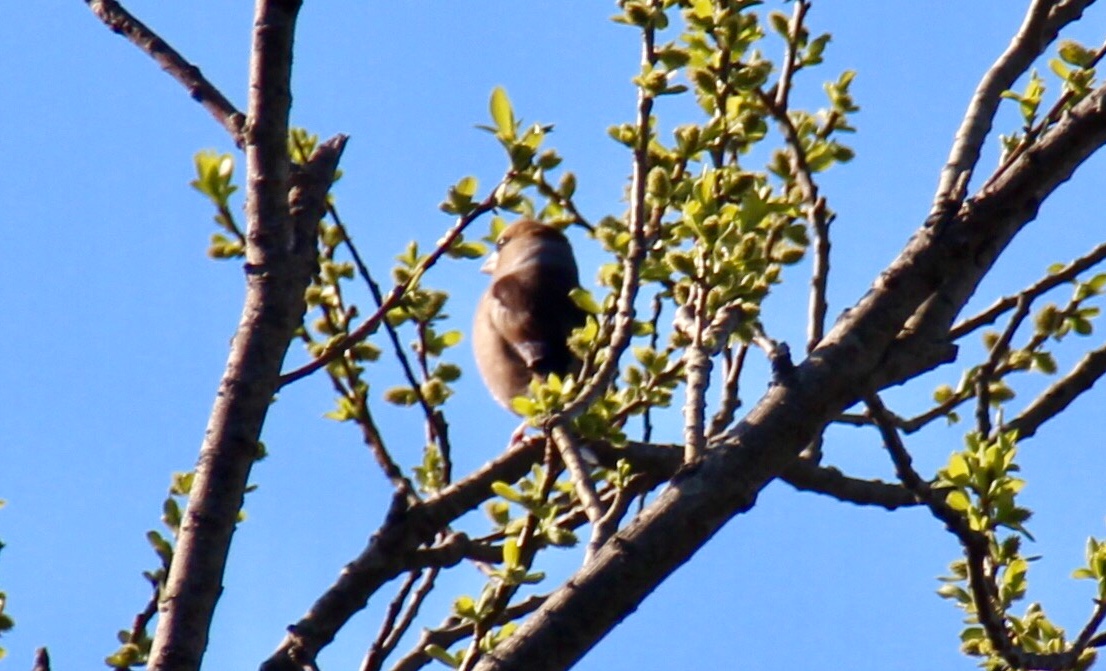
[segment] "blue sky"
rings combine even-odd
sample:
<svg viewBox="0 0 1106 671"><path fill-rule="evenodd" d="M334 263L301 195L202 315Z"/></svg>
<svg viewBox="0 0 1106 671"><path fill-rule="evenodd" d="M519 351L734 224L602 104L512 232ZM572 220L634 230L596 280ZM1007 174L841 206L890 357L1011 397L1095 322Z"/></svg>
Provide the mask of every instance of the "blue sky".
<svg viewBox="0 0 1106 671"><path fill-rule="evenodd" d="M0 583L18 627L3 639L9 668L28 668L34 647L49 645L57 669L96 668L149 596L140 572L156 565L144 531L156 527L170 473L192 468L241 304L241 269L204 256L213 225L209 205L188 187L197 149L233 150L225 132L145 55L104 28L78 0L15 3L0 28L0 144L4 149L0 301L8 313L0 369L0 512ZM344 0L304 5L297 38L293 122L321 135L350 134L336 199L355 240L381 280L410 238L429 248L451 221L436 208L449 184L470 173L490 187L505 165L496 143L473 126L486 122L490 89L505 86L521 118L557 125L549 139L578 177L579 205L593 218L621 211L629 157L605 135L607 126L632 119L638 50L635 31L609 22L614 2L367 3ZM773 483L752 512L735 519L576 668L813 668L884 669L974 668L957 650L960 614L934 594L956 544L926 512L859 509ZM1020 23L1024 2L937 0L925 3L817 2L808 19L814 32L832 32L825 66L798 77L797 102L820 106L822 82L856 68L856 160L823 176L822 189L835 211L831 316L855 302L923 220L960 117L975 84ZM328 382L316 376L283 391L264 432L271 456L254 470L247 520L237 532L207 659L208 668L255 668L380 523L390 490L352 428L321 418L332 404ZM1030 594L1072 633L1091 611L1092 586L1067 579L1081 560L1087 534L1104 534L1106 448L1092 414L1104 401L1099 387L1022 449L1024 503L1036 510ZM975 308L1030 282L1050 263L1071 259L1101 239L1104 160L1098 155L1045 206L975 297ZM250 3L130 1L126 5L192 61L242 109L245 105ZM467 371L447 409L459 472L467 472L500 451L516 422L481 390L466 346L449 355ZM827 459L860 476L892 478L889 462L869 433L835 428L828 433ZM423 439L417 415L378 402L396 372L382 365L373 387L386 437L401 463L416 464ZM766 305L768 328L797 352L804 337L806 265ZM426 277L429 284L450 289L453 323L464 332L484 279L471 261L445 264ZM376 631L384 594L321 655L323 669L356 666ZM961 442L956 428L923 433L908 442L924 472L932 472ZM440 594L424 608L428 625L441 621L454 595L479 591L477 572L463 567L440 581ZM936 383L957 381L960 369L951 365L919 385L889 392L888 401L903 414L923 407ZM1098 45L1106 12L1100 6L1067 35ZM687 103L665 101L656 109L665 128L692 119ZM591 277L603 258L585 237L574 234L584 276ZM580 555L561 551L541 560L552 578L572 571ZM1009 133L1021 123L1011 105L1000 114L997 128ZM1077 347L1058 352L1062 371L1079 357ZM1048 381L1028 381L1015 408ZM996 135L980 170L995 164ZM748 408L761 382L746 383Z"/></svg>

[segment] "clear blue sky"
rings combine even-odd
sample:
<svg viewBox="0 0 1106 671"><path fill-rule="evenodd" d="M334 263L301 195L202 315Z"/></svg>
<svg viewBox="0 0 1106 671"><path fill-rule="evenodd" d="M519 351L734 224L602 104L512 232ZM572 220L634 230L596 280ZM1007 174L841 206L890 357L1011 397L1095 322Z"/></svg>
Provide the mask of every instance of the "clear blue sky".
<svg viewBox="0 0 1106 671"><path fill-rule="evenodd" d="M225 132L145 55L104 28L79 0L15 2L0 25L0 142L6 157L0 180L0 301L7 315L0 365L0 536L8 545L0 557L0 583L18 627L1 642L10 652L5 668L28 669L34 647L49 645L56 669L96 669L149 596L140 572L156 565L144 531L156 527L170 473L192 468L242 300L241 269L205 258L212 211L188 186L197 149L233 150ZM520 117L557 125L550 140L578 175L580 205L593 218L620 212L629 159L606 135L607 126L632 119L637 51L635 31L609 22L614 2L379 3L346 1L305 3L297 37L293 121L322 135L351 134L336 198L354 238L381 279L409 238L430 246L451 221L436 209L448 185L471 173L490 186L505 164L493 139L473 127L486 121L489 90L505 85ZM923 510L890 513L853 507L774 483L753 511L736 519L579 664L580 669L756 668L885 670L975 668L957 651L960 614L933 592L957 547ZM855 301L923 219L951 139L972 90L1021 20L1025 1L817 2L809 17L814 32L833 32L825 66L798 78L797 100L819 105L822 83L846 68L857 69L856 161L825 176L822 187L835 211L831 315ZM254 669L378 526L390 491L352 427L321 419L332 403L327 381L315 376L282 393L263 435L271 455L252 474L260 489L247 497L248 520L237 533L207 659L208 669ZM1027 504L1037 511L1030 594L1073 634L1091 610L1092 585L1069 581L1089 534L1104 535L1106 447L1098 429L1104 391L1099 387L1022 449ZM975 298L978 307L1033 280L1048 264L1081 254L1101 235L1105 163L1099 155L1049 203ZM244 107L251 10L245 2L174 3L132 0L126 5L190 59L240 107ZM460 473L499 453L516 422L479 388L466 345L450 355L467 371L448 409ZM892 478L887 458L867 432L833 429L827 459L859 475ZM805 312L805 265L766 307L771 333L801 351ZM484 280L471 260L436 268L426 282L454 291L449 311L463 331ZM322 668L355 668L379 624L383 594L320 657ZM416 413L394 411L378 403L390 448L405 465L417 462L423 434ZM960 445L957 431L935 430L910 440L920 467L930 472ZM441 581L440 595L423 609L432 625L440 621L454 595L481 587L474 570L460 569ZM956 382L960 370L952 365L917 387L888 394L897 411L920 409L937 382ZM1070 35L1098 45L1106 12L1099 6ZM571 571L579 555L561 551L541 560L553 577ZM687 107L665 101L656 110L667 127L686 119ZM577 235L584 275L592 276L602 257ZM382 366L373 397L395 382L394 370ZM1020 120L1007 108L998 125L1008 133ZM1071 347L1059 355L1062 371L1079 356ZM746 385L749 408L760 382ZM995 138L983 166L994 165Z"/></svg>

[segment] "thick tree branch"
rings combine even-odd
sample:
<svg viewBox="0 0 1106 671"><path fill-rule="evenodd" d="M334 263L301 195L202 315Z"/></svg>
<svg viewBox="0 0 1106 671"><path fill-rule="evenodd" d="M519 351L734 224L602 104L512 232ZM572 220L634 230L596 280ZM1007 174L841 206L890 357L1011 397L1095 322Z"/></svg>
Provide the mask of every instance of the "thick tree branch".
<svg viewBox="0 0 1106 671"><path fill-rule="evenodd" d="M933 230L950 236L949 262L936 290L905 326L897 346L890 351L879 374L877 388L902 382L916 365L919 352L928 349L934 363L939 363L943 350L947 356L950 346L947 336L952 323L977 287L979 282L1018 230L1036 217L1040 204L1061 184L1071 177L1077 167L1106 142L1106 87L1100 87L1075 106L1047 135L1019 157L997 178L990 181L986 190L973 196L957 214L944 218L931 216L920 234ZM983 227L972 233L972 226Z"/></svg>
<svg viewBox="0 0 1106 671"><path fill-rule="evenodd" d="M189 62L153 31L132 15L115 0L85 0L89 7L111 30L125 37L157 62L163 70L185 87L192 98L201 104L230 134L236 145L242 148L245 117L220 91L203 76L199 68Z"/></svg>
<svg viewBox="0 0 1106 671"><path fill-rule="evenodd" d="M242 503L250 469L257 455L260 432L278 382L281 363L305 310L304 294L316 259L316 227L325 210L325 199L346 138L341 137L320 146L294 184L290 179L290 162L287 147L292 46L299 1L272 2L259 0L256 7L248 127L246 133L247 177L247 288L243 312L200 452L195 478L160 605L160 616L147 667L154 671L198 670L207 643L209 627L222 582L231 539Z"/></svg>
<svg viewBox="0 0 1106 671"><path fill-rule="evenodd" d="M988 193L981 194L972 208L924 225L861 301L840 319L815 350L781 384L773 385L746 418L700 461L683 469L649 507L601 548L593 562L583 568L560 589L511 637L481 661L477 669L563 669L575 662L732 517L750 508L761 488L781 473L832 418L871 390L918 373L934 362L933 351L908 337L899 337L909 318L934 294L959 309L1013 235L1036 215L1039 203L1074 171L1075 167L1106 141L1106 89L1099 89L1088 97L1037 146L1030 150ZM914 322L925 333L935 324ZM924 309L920 316L945 317L940 311L930 316Z"/></svg>

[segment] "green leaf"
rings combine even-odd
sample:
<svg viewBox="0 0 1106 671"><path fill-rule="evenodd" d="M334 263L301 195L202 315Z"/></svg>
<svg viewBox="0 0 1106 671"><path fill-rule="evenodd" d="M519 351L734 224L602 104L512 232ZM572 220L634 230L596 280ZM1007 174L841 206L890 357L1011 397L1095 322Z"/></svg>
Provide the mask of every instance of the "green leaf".
<svg viewBox="0 0 1106 671"><path fill-rule="evenodd" d="M524 496L512 488L508 483L501 481L495 481L490 485L491 490L497 495L509 501L519 504L525 503Z"/></svg>
<svg viewBox="0 0 1106 671"><path fill-rule="evenodd" d="M597 303L589 291L580 287L575 287L569 292L569 296L575 305L588 314L596 315L601 314L602 310L601 306Z"/></svg>
<svg viewBox="0 0 1106 671"><path fill-rule="evenodd" d="M429 656L443 663L452 668L457 668L460 664L460 660L451 655L442 646L435 644L429 644L422 650Z"/></svg>
<svg viewBox="0 0 1106 671"><path fill-rule="evenodd" d="M1060 78L1066 81L1070 79L1072 75L1072 71L1060 60L1056 59L1050 59L1048 63L1050 70Z"/></svg>
<svg viewBox="0 0 1106 671"><path fill-rule="evenodd" d="M402 386L404 387L394 387L387 390L384 395L385 400L391 403L402 406L410 406L415 404L418 400L414 390L410 387Z"/></svg>
<svg viewBox="0 0 1106 671"><path fill-rule="evenodd" d="M959 453L955 453L950 458L946 471L949 480L955 484L963 486L967 483L970 476L970 470L967 461L963 455Z"/></svg>
<svg viewBox="0 0 1106 671"><path fill-rule="evenodd" d="M516 538L509 538L504 542L503 549L503 560L505 565L509 568L519 567L520 563L521 553Z"/></svg>
<svg viewBox="0 0 1106 671"><path fill-rule="evenodd" d="M452 330L441 334L439 337L441 344L445 347L452 347L459 343L463 338L462 332L458 330Z"/></svg>
<svg viewBox="0 0 1106 671"><path fill-rule="evenodd" d="M490 101L490 112L497 129L497 136L503 140L513 140L515 136L516 123L512 107L506 91L498 86L493 89Z"/></svg>
<svg viewBox="0 0 1106 671"><path fill-rule="evenodd" d="M1080 68L1086 68L1090 67L1094 59L1094 52L1073 40L1063 40L1060 44L1058 51L1061 58L1065 62Z"/></svg>
<svg viewBox="0 0 1106 671"><path fill-rule="evenodd" d="M476 192L478 184L478 180L472 176L465 176L457 183L454 189L458 194L465 196L472 197Z"/></svg>
<svg viewBox="0 0 1106 671"><path fill-rule="evenodd" d="M957 490L949 492L946 498L946 504L951 508L957 511L962 512L969 510L971 507L971 502L968 496L963 491Z"/></svg>

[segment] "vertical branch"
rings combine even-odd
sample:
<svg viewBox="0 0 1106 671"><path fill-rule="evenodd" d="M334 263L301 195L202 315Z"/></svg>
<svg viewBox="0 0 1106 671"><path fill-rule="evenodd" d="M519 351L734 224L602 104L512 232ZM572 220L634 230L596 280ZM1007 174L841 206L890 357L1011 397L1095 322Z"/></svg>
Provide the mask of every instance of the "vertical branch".
<svg viewBox="0 0 1106 671"><path fill-rule="evenodd" d="M151 671L198 670L207 645L209 628L222 583L229 548L265 417L278 383L281 363L306 307L303 296L316 256L316 226L325 209L325 197L345 138L322 145L297 180L296 188L290 192L290 162L287 147L293 33L300 1L257 0L250 68L250 96L246 131L247 181L247 287L244 307L201 448L191 497L180 528L179 544L169 570L148 666Z"/></svg>
<svg viewBox="0 0 1106 671"><path fill-rule="evenodd" d="M699 459L706 448L705 420L706 392L709 385L712 368L712 361L704 343L704 336L706 316L706 290L701 284L695 284L691 298L694 302L693 316L692 343L688 346L685 357L685 371L687 378L687 387L684 411L684 462L689 464Z"/></svg>
<svg viewBox="0 0 1106 671"><path fill-rule="evenodd" d="M724 363L722 376L723 380L720 396L719 406L712 418L708 432L709 438L721 434L729 425L733 421L736 411L741 405L739 394L740 377L744 367L744 363L750 344L742 342L738 347L735 355L732 347L723 350Z"/></svg>
<svg viewBox="0 0 1106 671"><path fill-rule="evenodd" d="M422 387L407 356L406 351L399 338L398 330L386 318L382 322L392 344L394 355L427 420L428 442L437 444L442 455L443 463L443 480L446 485L451 481L452 473L451 451L448 433L448 425L441 410L431 406L422 391ZM384 298L379 285L375 280L349 235L335 207L328 206L330 216L341 233L343 241L353 260L359 274L368 287L378 310L383 308Z"/></svg>
<svg viewBox="0 0 1106 671"><path fill-rule="evenodd" d="M1028 315L1030 300L1025 296L1020 296L1017 301L1016 308L1007 327L993 346L987 360L979 369L977 384L977 407L976 411L977 429L982 437L987 438L991 433L992 428L990 418L990 387L1000 363L1008 354L1013 336L1024 320Z"/></svg>
<svg viewBox="0 0 1106 671"><path fill-rule="evenodd" d="M646 230L655 230L662 212L658 211L651 216L647 213L645 202L647 176L649 168L649 144L652 137L651 115L654 102L653 94L639 86L637 112L635 122L638 135L634 150L630 194L629 232L630 241L627 253L622 265L622 282L618 297L614 327L608 347L608 355L582 391L561 413L558 422L565 422L583 413L605 390L617 371L621 355L629 345L633 333L634 305L639 287L640 270L647 251ZM642 65L652 67L657 61L655 50L655 29L651 25L643 29Z"/></svg>
<svg viewBox="0 0 1106 671"><path fill-rule="evenodd" d="M829 237L829 226L832 220L832 216L827 215L825 199L819 196L808 209L808 215L814 235L813 243L814 253L812 264L807 351L811 353L824 337L826 317L828 309L827 294L831 245Z"/></svg>
<svg viewBox="0 0 1106 671"><path fill-rule="evenodd" d="M650 321L652 332L650 335L649 347L655 351L657 348L659 340L658 326L663 305L661 293L659 292L654 295L651 308L652 314ZM647 406L643 414L643 419L642 440L650 443L653 429L652 416L652 406Z"/></svg>
<svg viewBox="0 0 1106 671"><path fill-rule="evenodd" d="M797 0L794 5L793 12L789 27L790 36L783 63L779 82L775 92L775 106L779 109L787 109L792 78L795 68L795 61L798 49L798 38L806 14L810 8L810 2L803 0Z"/></svg>

